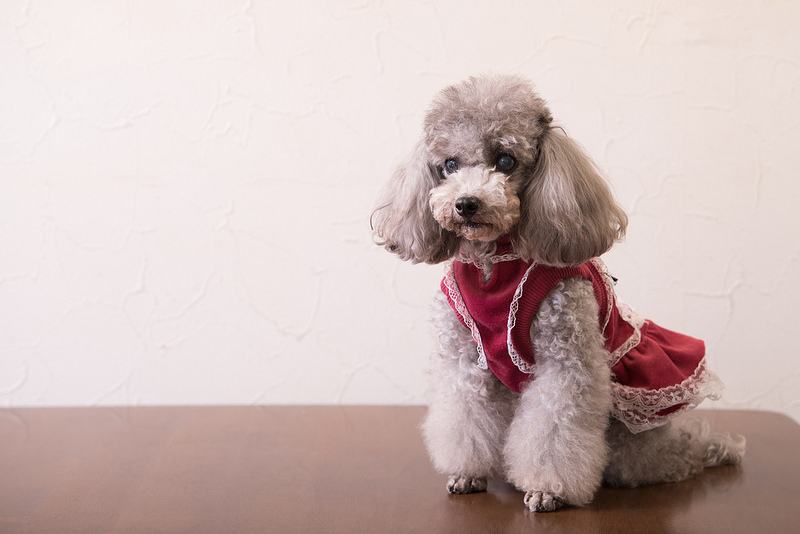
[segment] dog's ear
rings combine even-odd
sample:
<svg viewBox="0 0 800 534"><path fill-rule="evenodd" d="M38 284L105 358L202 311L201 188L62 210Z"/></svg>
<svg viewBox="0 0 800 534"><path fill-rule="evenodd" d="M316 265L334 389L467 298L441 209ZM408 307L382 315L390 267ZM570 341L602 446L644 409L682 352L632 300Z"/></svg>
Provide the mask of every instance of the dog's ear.
<svg viewBox="0 0 800 534"><path fill-rule="evenodd" d="M427 146L420 140L407 161L396 170L385 188L377 207L373 212L371 222L376 243L396 254L402 259L413 262L438 263L452 257L457 247L457 239L455 235L441 228L432 215L429 205L430 191L439 184L438 172L431 163Z"/></svg>
<svg viewBox="0 0 800 534"><path fill-rule="evenodd" d="M574 141L565 134L562 129L548 125L538 142L538 152L534 170L530 179L520 193L521 205L521 218L513 237L515 249L524 258L550 265L562 266L579 264L608 250L615 241L623 237L627 226L627 216L614 200L608 185L599 173L595 165Z"/></svg>

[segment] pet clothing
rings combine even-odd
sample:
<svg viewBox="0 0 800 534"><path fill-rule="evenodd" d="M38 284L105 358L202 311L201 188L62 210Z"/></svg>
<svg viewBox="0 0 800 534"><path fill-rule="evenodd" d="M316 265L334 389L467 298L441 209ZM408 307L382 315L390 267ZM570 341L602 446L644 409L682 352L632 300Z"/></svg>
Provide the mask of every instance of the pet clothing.
<svg viewBox="0 0 800 534"><path fill-rule="evenodd" d="M440 286L461 323L469 329L477 347L477 365L492 372L501 383L519 393L529 380L535 380L535 356L531 328L541 304L558 283L566 279L580 278L591 282L599 310L598 323L603 334L612 376L612 414L635 433L665 424L669 416L697 405L706 397L716 398L722 383L706 368L704 341L666 329L649 320L642 320L628 307L617 302L613 287L614 281L598 257L578 266L558 267L540 265L522 260L513 251L509 242L498 242L497 252L490 259L492 266L488 279L479 265L455 260L451 262Z"/></svg>

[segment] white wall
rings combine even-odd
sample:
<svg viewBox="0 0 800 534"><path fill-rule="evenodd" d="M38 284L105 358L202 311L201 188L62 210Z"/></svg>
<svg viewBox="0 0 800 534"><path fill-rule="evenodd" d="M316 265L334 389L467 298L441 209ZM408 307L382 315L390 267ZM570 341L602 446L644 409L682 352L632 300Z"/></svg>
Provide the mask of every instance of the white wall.
<svg viewBox="0 0 800 534"><path fill-rule="evenodd" d="M726 406L775 409L800 417L800 370L796 340L800 265L800 134L800 2L692 2L655 4L637 2L475 2L334 2L2 2L0 22L0 395L1 405L207 403L404 403L424 400L424 366L431 342L425 317L441 268L402 264L371 244L367 218L377 190L417 137L424 109L435 91L465 76L486 71L522 73L534 80L560 120L607 172L631 219L629 238L606 256L622 298L659 323L707 339L712 365L729 385Z"/></svg>

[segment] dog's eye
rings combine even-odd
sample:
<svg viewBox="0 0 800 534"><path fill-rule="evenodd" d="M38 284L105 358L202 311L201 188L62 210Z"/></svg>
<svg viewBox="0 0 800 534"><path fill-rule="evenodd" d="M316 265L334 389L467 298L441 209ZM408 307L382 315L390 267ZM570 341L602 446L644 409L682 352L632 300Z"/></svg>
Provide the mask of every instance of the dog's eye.
<svg viewBox="0 0 800 534"><path fill-rule="evenodd" d="M451 158L445 161L444 165L444 169L446 173L450 174L457 171L458 169L458 163L455 159Z"/></svg>
<svg viewBox="0 0 800 534"><path fill-rule="evenodd" d="M516 165L516 161L514 157L508 154L500 154L497 158L495 166L496 169L501 172L506 173L510 172Z"/></svg>

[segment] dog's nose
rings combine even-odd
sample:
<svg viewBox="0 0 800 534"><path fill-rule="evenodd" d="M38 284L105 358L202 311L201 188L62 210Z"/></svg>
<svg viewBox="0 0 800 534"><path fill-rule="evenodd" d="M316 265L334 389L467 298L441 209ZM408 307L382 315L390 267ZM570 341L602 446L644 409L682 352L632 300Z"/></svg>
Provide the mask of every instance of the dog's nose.
<svg viewBox="0 0 800 534"><path fill-rule="evenodd" d="M459 215L466 218L473 216L477 212L480 207L480 201L477 197L470 196L458 198L455 203L455 208Z"/></svg>

